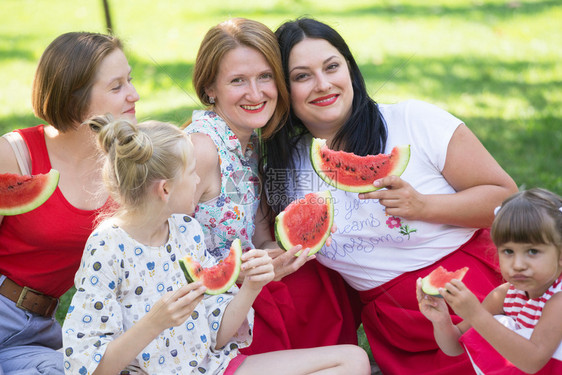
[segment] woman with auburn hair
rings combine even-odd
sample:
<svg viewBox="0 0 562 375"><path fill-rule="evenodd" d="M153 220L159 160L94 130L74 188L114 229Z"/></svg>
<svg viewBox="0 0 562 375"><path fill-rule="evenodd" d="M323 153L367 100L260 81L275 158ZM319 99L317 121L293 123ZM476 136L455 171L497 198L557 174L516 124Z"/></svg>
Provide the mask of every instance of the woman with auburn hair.
<svg viewBox="0 0 562 375"><path fill-rule="evenodd" d="M86 241L93 228L97 212L109 206L107 193L99 194L98 188L101 184L101 166L94 136L90 128L81 124L92 115L109 113L136 123L135 104L139 97L131 81L131 70L119 39L112 36L87 32L70 32L59 36L46 48L39 62L33 83L32 102L35 116L44 120L46 124L17 130L0 138L0 172L25 175L47 173L53 168L60 172L58 188L45 203L34 210L20 215L0 217L0 373L36 373L63 374L62 353L57 351L62 346L61 327L53 317L60 298L73 284Z"/></svg>
<svg viewBox="0 0 562 375"><path fill-rule="evenodd" d="M301 250L300 245L285 252L271 239L270 228L266 221L260 219L264 212L259 209L261 189L258 173L260 137L266 139L276 133L286 118L289 108L289 97L284 81L279 49L275 35L268 27L259 22L242 18L233 18L212 27L205 36L199 48L193 74L193 83L198 96L207 109L195 111L185 131L191 134L197 160L197 171L202 180L197 187L195 217L203 226L208 251L218 259L225 258L234 238L241 238L243 249L267 248L274 261L276 280L265 286L253 305L256 312L254 338L251 346L243 351L246 355L284 349L303 348L357 342L356 327L353 319L343 318L352 314L347 299L338 299L336 295L346 295L343 280L336 274L320 265L304 250L299 258L294 255ZM313 317L323 315L323 320ZM245 277L242 272L239 282Z"/></svg>

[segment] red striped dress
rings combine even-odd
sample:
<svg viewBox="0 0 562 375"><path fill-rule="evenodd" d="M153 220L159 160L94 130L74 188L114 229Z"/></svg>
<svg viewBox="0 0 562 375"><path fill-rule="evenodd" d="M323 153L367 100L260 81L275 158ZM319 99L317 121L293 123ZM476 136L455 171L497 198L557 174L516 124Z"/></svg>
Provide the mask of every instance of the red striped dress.
<svg viewBox="0 0 562 375"><path fill-rule="evenodd" d="M520 335L529 339L533 330L540 318L545 304L553 295L562 291L562 275L561 275L540 298L529 298L525 292L516 289L511 284L504 301L504 315L496 316L497 320ZM471 327L460 339L472 361L477 374L484 374L488 375L499 374L519 375L524 373L504 358ZM537 374L562 374L562 342L551 359Z"/></svg>
<svg viewBox="0 0 562 375"><path fill-rule="evenodd" d="M541 297L534 299L529 299L524 291L515 289L513 285L510 286L504 301L504 311L506 315L512 317L515 321L518 328L523 327L533 329L536 325L541 316L545 303L556 293L562 291L562 274L545 293Z"/></svg>

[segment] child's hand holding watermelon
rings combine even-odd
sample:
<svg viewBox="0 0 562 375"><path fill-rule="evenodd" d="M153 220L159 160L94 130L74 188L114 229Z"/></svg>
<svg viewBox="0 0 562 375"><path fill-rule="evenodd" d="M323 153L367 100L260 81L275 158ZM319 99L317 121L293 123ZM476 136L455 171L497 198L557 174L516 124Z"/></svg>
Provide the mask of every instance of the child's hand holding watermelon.
<svg viewBox="0 0 562 375"><path fill-rule="evenodd" d="M462 334L457 327L453 325L447 304L441 296L430 295L423 292L422 287L422 279L418 277L416 284L416 293L419 305L420 312L433 323L435 340L444 353L450 356L455 356L463 353L457 351L458 345L458 338ZM443 288L439 288L442 295L447 293ZM454 334L443 334L443 332L451 332L452 329Z"/></svg>
<svg viewBox="0 0 562 375"><path fill-rule="evenodd" d="M266 284L273 280L275 275L272 260L266 250L257 249L253 249L242 254L242 261L241 272L244 273L244 280L241 289L248 288L259 292Z"/></svg>
<svg viewBox="0 0 562 375"><path fill-rule="evenodd" d="M475 317L479 315L479 312L485 312L484 308L478 299L462 281L454 279L445 285L445 290L441 289L441 294L446 302L458 316L468 321L470 317Z"/></svg>
<svg viewBox="0 0 562 375"><path fill-rule="evenodd" d="M418 277L416 284L416 294L418 301L420 312L429 320L433 323L437 324L441 322L450 322L450 316L448 308L443 298L435 296L429 295L423 292L422 287L422 279Z"/></svg>
<svg viewBox="0 0 562 375"><path fill-rule="evenodd" d="M434 323L451 323L447 303L456 303L458 298L451 295L449 291L453 291L456 296L460 296L459 289L463 290L463 297L470 298L466 295L466 291L476 298L461 281L469 270L468 266L454 271L450 272L440 265L429 274L423 278L418 278L416 285L416 293L420 310L424 316Z"/></svg>

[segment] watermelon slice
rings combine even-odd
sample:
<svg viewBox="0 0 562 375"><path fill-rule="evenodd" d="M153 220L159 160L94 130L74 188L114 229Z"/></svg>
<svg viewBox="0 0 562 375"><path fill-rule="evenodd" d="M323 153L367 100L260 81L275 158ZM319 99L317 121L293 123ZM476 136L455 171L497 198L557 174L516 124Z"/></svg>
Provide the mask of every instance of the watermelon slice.
<svg viewBox="0 0 562 375"><path fill-rule="evenodd" d="M444 288L445 284L449 282L454 279L462 280L465 275L469 269L468 267L464 267L453 272L448 272L444 267L440 266L435 269L428 275L422 279L422 291L426 294L434 296L441 296L439 292L439 288Z"/></svg>
<svg viewBox="0 0 562 375"><path fill-rule="evenodd" d="M376 180L391 175L399 176L403 173L407 166L410 158L410 146L406 145L394 147L390 154L381 154L375 155L359 156L349 152L341 151L334 151L328 148L325 139L313 138L310 151L310 156L312 165L317 174L327 183L339 189L350 192L363 193L378 190L372 183Z"/></svg>
<svg viewBox="0 0 562 375"><path fill-rule="evenodd" d="M180 266L186 278L189 283L201 280L207 289L205 293L213 295L221 294L229 290L236 281L240 272L242 249L240 239L235 239L232 243L230 250L229 255L219 263L209 268L204 268L196 261L189 256L179 259Z"/></svg>
<svg viewBox="0 0 562 375"><path fill-rule="evenodd" d="M8 173L0 174L0 216L9 216L21 214L28 212L42 205L53 193L58 185L59 177L59 172L52 168L49 173L33 175L21 175Z"/></svg>
<svg viewBox="0 0 562 375"><path fill-rule="evenodd" d="M333 225L334 215L333 199L329 190L319 192L306 194L304 198L292 202L275 218L275 233L276 239L281 248L288 250L297 245L302 245L303 249L310 248L309 255L316 253L323 247L330 234Z"/></svg>

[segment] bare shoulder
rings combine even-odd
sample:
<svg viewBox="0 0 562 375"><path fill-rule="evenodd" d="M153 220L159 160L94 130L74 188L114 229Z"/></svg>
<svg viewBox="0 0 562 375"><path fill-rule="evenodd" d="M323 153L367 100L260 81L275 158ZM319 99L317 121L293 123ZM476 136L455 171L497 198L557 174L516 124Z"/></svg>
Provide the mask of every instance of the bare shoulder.
<svg viewBox="0 0 562 375"><path fill-rule="evenodd" d="M517 191L517 186L511 178L502 168L499 164L482 144L473 132L466 125L461 124L456 130L450 140L443 174L448 181L458 192L474 186L483 185L489 185L506 187L511 192Z"/></svg>
<svg viewBox="0 0 562 375"><path fill-rule="evenodd" d="M196 161L196 171L201 180L197 187L195 197L196 201L203 202L218 196L220 192L221 182L221 178L219 156L216 145L208 135L201 133L191 133L190 137L193 144Z"/></svg>
<svg viewBox="0 0 562 375"><path fill-rule="evenodd" d="M543 320L548 322L548 326L550 326L557 331L560 336L558 337L562 337L562 319L559 318L562 313L562 292L558 292L551 297L545 304L543 308L541 317L539 320L540 323Z"/></svg>
<svg viewBox="0 0 562 375"><path fill-rule="evenodd" d="M191 133L190 136L193 144L198 166L197 169L203 168L207 168L218 165L219 155L218 157L217 147L211 138L207 135L203 133Z"/></svg>
<svg viewBox="0 0 562 375"><path fill-rule="evenodd" d="M560 317L562 310L562 292L558 292L551 297L545 304L540 317L534 329L530 339L540 348L546 363L546 360L548 360L560 345L562 341L562 320Z"/></svg>
<svg viewBox="0 0 562 375"><path fill-rule="evenodd" d="M553 295L552 296L545 304L544 309L543 307L543 312L546 310L554 310L558 316L562 311L562 292L558 292Z"/></svg>
<svg viewBox="0 0 562 375"><path fill-rule="evenodd" d="M504 301L508 291L509 287L509 283L505 283L500 285L491 291L485 298L482 304L487 311L494 315L504 314L503 307Z"/></svg>

